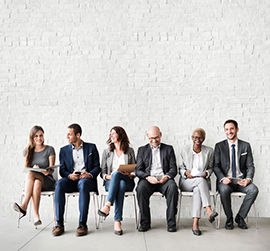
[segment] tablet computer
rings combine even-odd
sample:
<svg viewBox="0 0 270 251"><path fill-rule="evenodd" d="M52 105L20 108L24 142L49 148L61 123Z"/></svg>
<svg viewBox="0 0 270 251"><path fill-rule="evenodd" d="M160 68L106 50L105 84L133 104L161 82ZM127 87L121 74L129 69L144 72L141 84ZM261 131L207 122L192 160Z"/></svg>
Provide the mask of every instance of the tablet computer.
<svg viewBox="0 0 270 251"><path fill-rule="evenodd" d="M137 165L138 164L129 164L125 165L119 165L118 169L117 170L117 171L128 172L130 173L133 172Z"/></svg>
<svg viewBox="0 0 270 251"><path fill-rule="evenodd" d="M243 179L237 178L231 178L231 183L235 185L237 185L237 182Z"/></svg>

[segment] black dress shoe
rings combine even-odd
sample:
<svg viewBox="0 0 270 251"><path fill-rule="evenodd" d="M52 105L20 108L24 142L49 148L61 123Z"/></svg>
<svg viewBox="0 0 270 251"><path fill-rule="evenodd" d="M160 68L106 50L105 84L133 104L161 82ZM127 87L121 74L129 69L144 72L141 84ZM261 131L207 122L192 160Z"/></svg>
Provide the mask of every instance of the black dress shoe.
<svg viewBox="0 0 270 251"><path fill-rule="evenodd" d="M168 226L167 231L170 232L176 232L177 231L176 226Z"/></svg>
<svg viewBox="0 0 270 251"><path fill-rule="evenodd" d="M214 212L210 215L209 220L210 224L211 223L215 221L215 217L219 216L218 215L218 213L217 212Z"/></svg>
<svg viewBox="0 0 270 251"><path fill-rule="evenodd" d="M192 229L193 234L197 236L200 236L201 235L201 231L199 230L194 230Z"/></svg>
<svg viewBox="0 0 270 251"><path fill-rule="evenodd" d="M239 228L244 229L248 229L247 225L243 218L238 214L237 214L235 218L235 222L237 223Z"/></svg>
<svg viewBox="0 0 270 251"><path fill-rule="evenodd" d="M233 218L229 218L231 219L227 219L225 226L225 227L227 230L231 230L234 229Z"/></svg>
<svg viewBox="0 0 270 251"><path fill-rule="evenodd" d="M141 225L138 230L140 232L145 232L149 230L150 228L150 226L146 225Z"/></svg>

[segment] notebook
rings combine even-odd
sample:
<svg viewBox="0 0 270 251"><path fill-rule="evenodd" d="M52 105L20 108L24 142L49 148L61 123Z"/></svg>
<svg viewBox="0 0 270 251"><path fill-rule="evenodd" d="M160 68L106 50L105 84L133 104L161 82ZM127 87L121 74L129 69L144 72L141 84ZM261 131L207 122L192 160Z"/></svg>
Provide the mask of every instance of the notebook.
<svg viewBox="0 0 270 251"><path fill-rule="evenodd" d="M127 172L131 173L136 168L137 164L128 164L126 165L119 165L118 169L116 170L118 171Z"/></svg>

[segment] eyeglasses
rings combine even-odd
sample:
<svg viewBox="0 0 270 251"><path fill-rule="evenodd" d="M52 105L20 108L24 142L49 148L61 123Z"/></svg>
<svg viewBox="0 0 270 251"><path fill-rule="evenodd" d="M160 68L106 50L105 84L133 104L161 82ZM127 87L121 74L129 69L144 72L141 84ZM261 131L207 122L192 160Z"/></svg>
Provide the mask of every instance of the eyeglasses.
<svg viewBox="0 0 270 251"><path fill-rule="evenodd" d="M196 140L203 141L205 139L201 137L192 136L192 137L196 142Z"/></svg>
<svg viewBox="0 0 270 251"><path fill-rule="evenodd" d="M156 142L159 138L160 140L160 136L156 136L158 137L150 137L149 140L151 141L156 140Z"/></svg>

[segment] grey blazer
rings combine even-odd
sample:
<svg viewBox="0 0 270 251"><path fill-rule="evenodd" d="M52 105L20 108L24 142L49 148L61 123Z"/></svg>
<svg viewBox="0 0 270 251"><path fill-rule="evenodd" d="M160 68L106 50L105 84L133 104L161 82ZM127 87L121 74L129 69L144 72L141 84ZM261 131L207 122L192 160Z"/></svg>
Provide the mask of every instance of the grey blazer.
<svg viewBox="0 0 270 251"><path fill-rule="evenodd" d="M112 152L108 149L105 149L103 152L101 164L101 173L100 175L103 180L105 176L106 175L110 175L112 171L112 165L114 152ZM135 154L133 148L129 147L124 155L125 161L125 163L130 164L135 164Z"/></svg>
<svg viewBox="0 0 270 251"><path fill-rule="evenodd" d="M217 177L218 181L227 176L228 171L230 167L230 158L228 141L224 139L224 141L217 143L215 147L214 156L214 171ZM253 157L250 145L249 143L238 139L238 158L240 170L243 175L242 179L243 178L248 178L252 180L253 180L255 169L253 161Z"/></svg>
<svg viewBox="0 0 270 251"><path fill-rule="evenodd" d="M179 168L180 178L179 183L179 187L180 187L183 181L187 178L185 174L187 170L191 171L193 167L193 145L189 145L181 149L180 153ZM201 150L203 161L203 171L207 172L207 177L206 177L209 188L211 188L211 186L210 177L213 171L213 152L214 154L213 148L203 145L201 146Z"/></svg>

